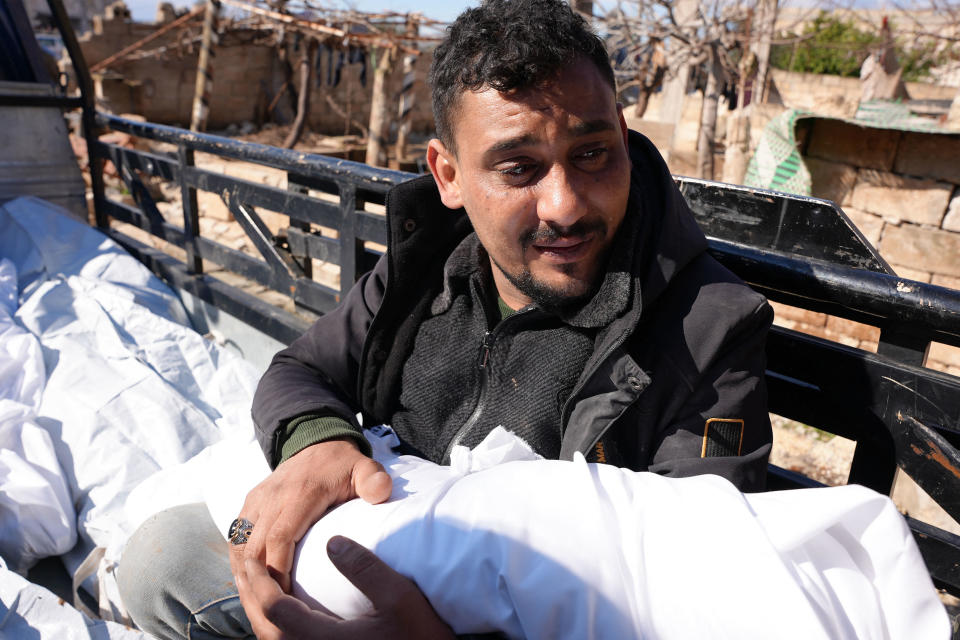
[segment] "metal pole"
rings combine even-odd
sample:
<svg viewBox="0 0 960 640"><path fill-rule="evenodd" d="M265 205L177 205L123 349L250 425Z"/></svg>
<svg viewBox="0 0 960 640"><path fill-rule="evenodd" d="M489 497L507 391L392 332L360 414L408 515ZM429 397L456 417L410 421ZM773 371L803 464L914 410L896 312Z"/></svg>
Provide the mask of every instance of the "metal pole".
<svg viewBox="0 0 960 640"><path fill-rule="evenodd" d="M102 170L102 162L95 154L99 133L95 124L96 112L92 79L67 13L61 0L47 0L51 15L60 32L71 60L83 105L81 118L83 134L86 141L96 224L99 228L106 229L109 223L105 209L105 197Z"/></svg>
<svg viewBox="0 0 960 640"><path fill-rule="evenodd" d="M215 32L217 16L221 5L220 0L207 0L203 26L201 48L199 56L194 98L191 117L190 131L203 131L206 127L207 118L209 114L209 107L210 91L213 79L212 74L212 59L215 55L212 46L215 42Z"/></svg>

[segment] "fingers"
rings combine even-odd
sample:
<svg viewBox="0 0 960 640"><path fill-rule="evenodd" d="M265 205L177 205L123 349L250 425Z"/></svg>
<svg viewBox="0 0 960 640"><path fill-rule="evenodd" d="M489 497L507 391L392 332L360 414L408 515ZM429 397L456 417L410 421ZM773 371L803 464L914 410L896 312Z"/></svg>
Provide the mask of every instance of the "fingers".
<svg viewBox="0 0 960 640"><path fill-rule="evenodd" d="M271 574L278 582L283 591L289 593L291 586L291 579L290 575L292 568L296 542L304 535L307 529L315 520L311 515L310 510L291 505L289 509L284 509L272 519L264 522L265 529L263 538L264 546L263 561Z"/></svg>
<svg viewBox="0 0 960 640"><path fill-rule="evenodd" d="M276 588L280 594L290 593L291 574L296 544L329 507L359 496L374 504L389 499L393 483L381 465L363 455L352 441L330 441L310 446L284 462L269 476L249 493L239 516L246 518L255 524L247 544L230 546L230 560L242 603L255 630L261 629L264 637L277 637L275 618L294 628L300 622L284 622L288 619L302 620L302 603L277 597ZM248 575L252 567L255 571L256 583ZM270 597L267 602L260 597Z"/></svg>
<svg viewBox="0 0 960 640"><path fill-rule="evenodd" d="M253 632L259 640L273 640L281 637L280 631L265 616L263 602L257 598L273 595L269 588L265 588L265 584L259 583L257 593L252 588L247 563L256 568L270 579L270 577L265 568L254 560L241 560L235 566L235 579L241 603L246 613ZM271 580L278 590L279 588L275 581Z"/></svg>
<svg viewBox="0 0 960 640"><path fill-rule="evenodd" d="M358 497L372 504L379 504L389 499L392 491L392 480L380 463L369 458L363 457L354 464L352 475L354 491Z"/></svg>
<svg viewBox="0 0 960 640"><path fill-rule="evenodd" d="M318 626L334 624L336 619L310 609L306 604L284 592L263 566L249 558L245 563L245 571L248 589L253 599L260 603L263 613L254 629L258 638L282 637L305 638L313 637L317 634Z"/></svg>
<svg viewBox="0 0 960 640"><path fill-rule="evenodd" d="M437 640L454 637L452 630L436 613L426 598L412 581L396 572L363 546L343 536L334 536L327 542L328 555L336 568L352 583L369 598L374 607L375 613L355 620L344 621L339 628L350 638L429 638ZM365 633L364 627L370 624L372 633Z"/></svg>
<svg viewBox="0 0 960 640"><path fill-rule="evenodd" d="M363 455L352 441L330 441L308 447L284 462L269 476L249 493L240 514L254 523L252 534L246 545L231 546L231 565L235 575L244 574L243 559L254 558L269 570L284 591L289 592L291 585L291 572L296 544L329 507L357 496L356 484L369 500L380 502L388 498L391 490L390 479L380 465Z"/></svg>
<svg viewBox="0 0 960 640"><path fill-rule="evenodd" d="M336 568L353 584L370 599L376 609L387 608L400 598L404 592L413 589L419 592L410 580L396 572L365 547L348 538L341 536L333 536L327 543L328 556Z"/></svg>

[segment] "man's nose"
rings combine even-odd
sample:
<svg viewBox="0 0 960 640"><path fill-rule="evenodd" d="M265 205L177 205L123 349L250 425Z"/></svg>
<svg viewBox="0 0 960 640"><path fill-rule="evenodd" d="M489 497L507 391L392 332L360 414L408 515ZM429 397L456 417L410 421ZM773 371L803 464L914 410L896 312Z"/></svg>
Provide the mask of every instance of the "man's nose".
<svg viewBox="0 0 960 640"><path fill-rule="evenodd" d="M537 204L538 219L557 227L569 227L582 218L587 212L586 200L583 195L582 186L576 176L567 168L560 166L554 166L540 182L540 192Z"/></svg>

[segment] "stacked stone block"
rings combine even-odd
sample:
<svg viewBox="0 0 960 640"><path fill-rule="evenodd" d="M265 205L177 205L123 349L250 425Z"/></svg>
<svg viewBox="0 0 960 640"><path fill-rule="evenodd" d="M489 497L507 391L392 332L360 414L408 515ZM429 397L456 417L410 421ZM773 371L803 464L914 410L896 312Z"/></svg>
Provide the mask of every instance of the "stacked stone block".
<svg viewBox="0 0 960 640"><path fill-rule="evenodd" d="M771 69L772 81L775 92L774 101L778 101L788 108L804 109L827 116L843 118L851 118L856 113L863 89L859 78L785 71L778 69ZM957 87L915 82L907 82L905 84L909 97L914 100L951 100L956 93Z"/></svg>
<svg viewBox="0 0 960 640"><path fill-rule="evenodd" d="M832 119L816 119L806 134L804 160L811 174L813 195L835 201L899 275L905 278L960 290L960 134L919 133L862 127ZM838 318L777 305L778 323L864 349L876 351L879 329ZM934 343L930 349L927 365L960 376L960 349Z"/></svg>

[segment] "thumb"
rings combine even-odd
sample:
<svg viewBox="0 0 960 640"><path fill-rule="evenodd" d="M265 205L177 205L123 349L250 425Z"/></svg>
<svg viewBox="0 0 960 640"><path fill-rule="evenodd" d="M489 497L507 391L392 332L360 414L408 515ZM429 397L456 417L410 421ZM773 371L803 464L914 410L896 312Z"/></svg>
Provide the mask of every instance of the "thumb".
<svg viewBox="0 0 960 640"><path fill-rule="evenodd" d="M369 503L374 504L382 503L389 499L392 491L392 479L378 462L364 456L355 463L352 472L353 487L356 495Z"/></svg>
<svg viewBox="0 0 960 640"><path fill-rule="evenodd" d="M341 536L332 536L327 544L328 556L336 568L355 586L370 599L375 608L379 609L386 599L394 600L412 584L405 578L387 565L371 551L351 539Z"/></svg>

